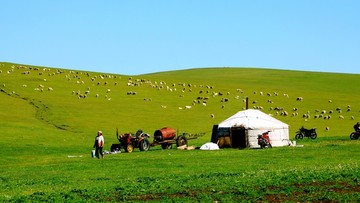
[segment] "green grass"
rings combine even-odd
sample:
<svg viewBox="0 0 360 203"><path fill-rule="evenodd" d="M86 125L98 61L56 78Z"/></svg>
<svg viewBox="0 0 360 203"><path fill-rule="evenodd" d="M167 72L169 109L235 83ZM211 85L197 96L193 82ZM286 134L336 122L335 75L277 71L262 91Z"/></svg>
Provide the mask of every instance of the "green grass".
<svg viewBox="0 0 360 203"><path fill-rule="evenodd" d="M100 201L111 202L127 201L134 202L148 201L159 202L210 202L273 201L277 202L336 201L356 202L359 198L359 142L350 140L349 135L355 122L360 120L360 98L355 95L359 75L276 70L248 68L209 68L174 71L132 76L66 70L28 66L0 62L0 102L2 163L0 167L0 200L8 202L96 202ZM134 132L140 128L151 135L156 130L166 126L172 127L180 132L197 133L205 132L204 136L195 140L189 140L190 145L200 146L210 140L212 125L220 122L245 107L244 97L249 97L250 107L262 107L263 111L290 125L290 139L294 138L296 130L302 126L317 128L318 139L297 141L305 147L288 147L265 150L253 150L223 149L219 151L198 151L162 150L160 146L154 147L147 152L124 153L106 156L103 161L90 158L94 136L99 129L104 132L107 151L116 140L115 132L117 127L121 133ZM270 108L281 107L290 114L286 117L278 115ZM208 98L206 107L200 104L191 105L199 96ZM325 109L326 116L331 115L331 119L313 118ZM82 95L89 90L86 98L79 98L73 91ZM301 117L308 110L311 116L308 120ZM294 106L298 109L298 116L292 116ZM213 96L214 92L221 92L224 96ZM127 86L130 79L137 86ZM229 98L229 102L222 103L221 98ZM303 97L303 101L296 101L296 97ZM343 109L341 113L334 110L339 107ZM131 91L136 95L126 95ZM193 108L185 110L188 105Z"/></svg>

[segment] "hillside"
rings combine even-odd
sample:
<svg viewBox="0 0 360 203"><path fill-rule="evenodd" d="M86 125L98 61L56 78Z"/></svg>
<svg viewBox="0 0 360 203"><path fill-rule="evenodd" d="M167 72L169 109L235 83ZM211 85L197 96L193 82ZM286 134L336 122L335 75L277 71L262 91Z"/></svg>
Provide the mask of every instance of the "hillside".
<svg viewBox="0 0 360 203"><path fill-rule="evenodd" d="M199 142L209 141L212 125L216 124L240 110L245 108L245 98L249 97L249 108L261 109L265 113L270 114L290 125L290 137L293 138L296 130L302 126L317 128L319 136L347 136L352 130L352 126L360 117L359 97L353 97L359 75L261 69L237 68L207 68L165 72L133 76L99 73L2 63L0 64L1 92L2 118L7 125L3 125L1 130L11 134L13 130L14 120L22 125L34 127L43 126L58 131L73 133L80 137L86 137L101 129L115 141L115 129L119 128L120 132L134 132L139 128L151 134L157 129L167 126L175 128L180 132L186 132L193 133L204 132L207 134Z"/></svg>

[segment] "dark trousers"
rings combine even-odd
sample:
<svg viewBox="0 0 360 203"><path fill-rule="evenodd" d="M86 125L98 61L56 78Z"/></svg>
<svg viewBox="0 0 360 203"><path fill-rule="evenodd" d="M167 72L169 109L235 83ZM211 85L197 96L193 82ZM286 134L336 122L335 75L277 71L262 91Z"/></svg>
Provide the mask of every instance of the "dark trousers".
<svg viewBox="0 0 360 203"><path fill-rule="evenodd" d="M99 152L102 158L103 156L103 147L98 147L97 145L95 151L95 155L99 160L100 156L99 158Z"/></svg>

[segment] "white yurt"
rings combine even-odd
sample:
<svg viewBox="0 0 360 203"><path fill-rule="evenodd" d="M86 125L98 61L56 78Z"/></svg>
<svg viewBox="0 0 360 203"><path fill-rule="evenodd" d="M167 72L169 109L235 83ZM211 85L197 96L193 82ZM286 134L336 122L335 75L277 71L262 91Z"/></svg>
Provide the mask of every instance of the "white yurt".
<svg viewBox="0 0 360 203"><path fill-rule="evenodd" d="M290 141L289 138L289 126L281 121L276 119L271 116L266 114L259 110L251 109L246 110L237 112L237 113L223 121L217 125L214 125L211 141L218 144L220 147L225 146L237 148L259 148L257 140L259 134L269 131L269 135L271 143L273 147L285 146L289 146Z"/></svg>

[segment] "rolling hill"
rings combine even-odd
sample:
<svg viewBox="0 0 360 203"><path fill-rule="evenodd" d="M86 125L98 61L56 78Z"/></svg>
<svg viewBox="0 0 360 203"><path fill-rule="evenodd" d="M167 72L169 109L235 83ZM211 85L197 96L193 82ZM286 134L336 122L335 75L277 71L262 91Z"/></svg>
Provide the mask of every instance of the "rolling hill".
<svg viewBox="0 0 360 203"><path fill-rule="evenodd" d="M249 97L249 108L259 109L289 124L291 137L300 126L317 127L319 136L348 136L352 129L352 125L360 118L359 98L354 96L359 75L278 70L243 68L207 68L165 72L134 76L119 75L41 67L37 67L6 63L1 63L0 68L1 72L0 76L2 84L1 105L3 109L2 114L3 120L11 126L13 119L25 125L40 123L54 129L71 132L84 136L92 134L101 128L107 134L114 134L116 127L122 132L134 132L139 128L151 134L157 129L166 126L172 127L182 132L207 132L207 141L213 124L216 124L240 110L245 109L245 98ZM10 133L11 129L2 129ZM11 112L16 110L22 113Z"/></svg>

